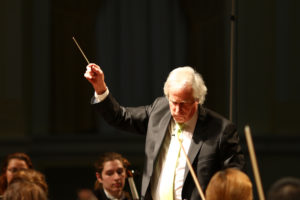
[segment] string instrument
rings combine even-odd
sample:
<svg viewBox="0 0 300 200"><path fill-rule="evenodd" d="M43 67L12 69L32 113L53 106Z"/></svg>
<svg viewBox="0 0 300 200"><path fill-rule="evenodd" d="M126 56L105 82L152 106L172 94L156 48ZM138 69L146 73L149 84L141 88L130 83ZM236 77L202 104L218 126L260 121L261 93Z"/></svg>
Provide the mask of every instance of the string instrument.
<svg viewBox="0 0 300 200"><path fill-rule="evenodd" d="M132 197L133 200L139 200L139 197L136 187L134 180L134 170L131 170L127 169L126 174L127 172L127 177L129 185L131 191Z"/></svg>

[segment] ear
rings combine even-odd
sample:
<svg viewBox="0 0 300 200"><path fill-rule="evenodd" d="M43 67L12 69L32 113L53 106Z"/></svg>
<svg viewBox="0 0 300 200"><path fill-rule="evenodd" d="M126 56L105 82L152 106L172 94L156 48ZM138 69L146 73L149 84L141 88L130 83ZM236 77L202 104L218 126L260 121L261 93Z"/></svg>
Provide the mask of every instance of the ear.
<svg viewBox="0 0 300 200"><path fill-rule="evenodd" d="M99 172L96 172L96 176L97 180L101 183L103 182L101 176Z"/></svg>

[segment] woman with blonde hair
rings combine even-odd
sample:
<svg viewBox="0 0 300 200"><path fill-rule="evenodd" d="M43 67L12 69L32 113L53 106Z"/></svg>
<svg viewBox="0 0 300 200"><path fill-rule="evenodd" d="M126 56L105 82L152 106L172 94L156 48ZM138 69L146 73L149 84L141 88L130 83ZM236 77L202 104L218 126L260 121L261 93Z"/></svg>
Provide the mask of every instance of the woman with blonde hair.
<svg viewBox="0 0 300 200"><path fill-rule="evenodd" d="M207 187L206 192L206 200L253 200L252 184L248 176L243 172L237 169L231 168L227 168L229 169L222 170L216 173L211 179Z"/></svg>

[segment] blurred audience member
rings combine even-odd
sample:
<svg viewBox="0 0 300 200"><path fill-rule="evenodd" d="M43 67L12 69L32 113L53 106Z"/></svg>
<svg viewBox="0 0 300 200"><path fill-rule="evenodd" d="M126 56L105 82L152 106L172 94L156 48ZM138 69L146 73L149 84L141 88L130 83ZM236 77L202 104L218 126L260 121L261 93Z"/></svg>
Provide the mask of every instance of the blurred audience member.
<svg viewBox="0 0 300 200"><path fill-rule="evenodd" d="M30 157L27 154L23 153L12 153L14 154L9 154L5 159L2 164L0 179L0 195L3 195L5 191L15 172L21 169L32 169L33 167Z"/></svg>
<svg viewBox="0 0 300 200"><path fill-rule="evenodd" d="M38 185L34 183L27 181L23 180L19 180L9 184L5 193L4 192L3 200L47 200L47 196L43 189Z"/></svg>
<svg viewBox="0 0 300 200"><path fill-rule="evenodd" d="M252 184L248 176L240 170L232 168L227 168L229 169L222 170L216 173L211 179L206 190L206 200L252 200L253 198L252 188Z"/></svg>
<svg viewBox="0 0 300 200"><path fill-rule="evenodd" d="M300 198L300 179L292 177L286 177L280 179L273 184L269 190L268 195L268 200L299 200Z"/></svg>
<svg viewBox="0 0 300 200"><path fill-rule="evenodd" d="M92 190L87 188L80 188L82 189L78 189L77 192L77 200L97 200L97 199Z"/></svg>
<svg viewBox="0 0 300 200"><path fill-rule="evenodd" d="M119 200L127 200L131 199L130 195L126 192L124 190L126 176L126 171L129 165L129 161L121 155L117 153L113 152L109 152L104 154L97 160L95 164L96 174L97 180L95 184L95 194L99 200L106 200L110 199Z"/></svg>

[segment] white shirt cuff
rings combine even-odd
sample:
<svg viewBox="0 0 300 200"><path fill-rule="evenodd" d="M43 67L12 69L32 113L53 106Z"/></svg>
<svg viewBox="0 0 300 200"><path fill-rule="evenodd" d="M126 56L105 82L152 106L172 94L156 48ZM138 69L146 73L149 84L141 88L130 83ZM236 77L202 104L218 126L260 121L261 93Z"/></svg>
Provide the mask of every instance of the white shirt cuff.
<svg viewBox="0 0 300 200"><path fill-rule="evenodd" d="M107 88L105 92L103 94L99 95L95 92L94 94L95 100L94 104L95 103L97 103L101 102L107 97L109 93L109 89Z"/></svg>

